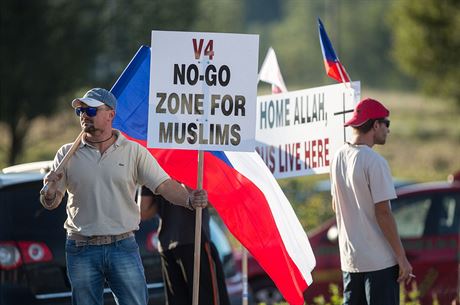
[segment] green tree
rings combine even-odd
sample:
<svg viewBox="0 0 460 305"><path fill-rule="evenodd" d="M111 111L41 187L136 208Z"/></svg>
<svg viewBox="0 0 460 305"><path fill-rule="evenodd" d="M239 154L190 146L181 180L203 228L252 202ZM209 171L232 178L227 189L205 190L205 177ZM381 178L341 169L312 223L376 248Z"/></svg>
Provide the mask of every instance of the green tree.
<svg viewBox="0 0 460 305"><path fill-rule="evenodd" d="M413 80L403 74L391 58L391 29L385 22L385 18L389 11L391 6L391 1L366 1L342 0L331 17L337 16L338 21L335 29L338 35L337 40L337 47L340 58L353 80L361 80L364 86L379 88L392 88L390 89L413 88L414 83Z"/></svg>
<svg viewBox="0 0 460 305"><path fill-rule="evenodd" d="M96 81L105 83L105 86L111 86L126 65L141 45L151 45L151 30L157 30L184 31L189 29L196 18L196 9L198 5L197 1L193 0L170 0L166 1L158 0L134 0L130 1L118 0L106 1L105 20L110 21L106 23L103 31L101 32L103 43L98 53L98 70L92 72L97 76Z"/></svg>
<svg viewBox="0 0 460 305"><path fill-rule="evenodd" d="M244 10L243 1L239 0L221 0L217 1L211 0L199 0L195 21L190 29L192 31L215 32L230 32L239 33L243 32L245 28L244 19Z"/></svg>
<svg viewBox="0 0 460 305"><path fill-rule="evenodd" d="M23 149L24 140L33 119L42 116L50 116L60 110L60 102L68 106L70 96L83 87L110 87L141 44L150 44L151 29L174 30L184 30L189 28L195 17L196 1L190 0L185 1L175 0L166 1L158 0L109 1L101 0L82 1L60 0L2 0L0 6L1 22L0 31L0 57L1 61L0 74L0 122L7 126L10 147L1 149L7 151L7 164L14 164Z"/></svg>
<svg viewBox="0 0 460 305"><path fill-rule="evenodd" d="M92 64L91 58L95 53L98 47L97 36L92 34L99 28L100 20L98 14L101 10L101 1L90 2L70 1L46 1L2 0L1 5L1 35L0 54L1 62L0 77L1 81L0 100L0 121L7 126L11 142L7 159L8 164L13 164L23 148L23 140L29 128L32 119L41 115L49 115L57 111L58 99L83 82L87 74L88 67Z"/></svg>
<svg viewBox="0 0 460 305"><path fill-rule="evenodd" d="M460 58L458 54L460 47L460 36L458 32L460 25L460 2L456 0L437 0L415 1L403 0L405 1L394 1L392 12L389 19L393 32L394 41L393 54L397 62L403 71L416 78L423 89L428 93L453 98L460 107L460 87L458 83L460 76Z"/></svg>
<svg viewBox="0 0 460 305"><path fill-rule="evenodd" d="M267 33L268 39L262 42L265 44L260 60L264 59L265 53L270 45L273 47L277 55L280 67L289 90L297 89L295 87L305 88L309 85L314 86L319 86L325 74L324 68L316 24L317 13L323 7L322 2L310 1L301 1L289 0L284 2L284 6L283 10L285 18L279 22L274 23L269 26Z"/></svg>

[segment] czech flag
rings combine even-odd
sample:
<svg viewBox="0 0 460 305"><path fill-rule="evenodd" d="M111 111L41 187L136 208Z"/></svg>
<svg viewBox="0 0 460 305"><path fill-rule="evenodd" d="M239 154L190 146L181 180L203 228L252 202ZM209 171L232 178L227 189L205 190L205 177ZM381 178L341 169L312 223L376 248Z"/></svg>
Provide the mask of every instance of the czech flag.
<svg viewBox="0 0 460 305"><path fill-rule="evenodd" d="M348 75L336 54L333 48L325 29L323 24L318 17L318 25L319 37L323 56L326 72L328 76L338 81L343 83L350 82L350 79Z"/></svg>
<svg viewBox="0 0 460 305"><path fill-rule="evenodd" d="M296 216L289 202L271 173L257 153L212 151L205 151L204 158L203 188L207 190L209 200L231 232L248 250L272 279L289 304L299 305L304 304L303 294L312 281L311 272L316 262L306 234ZM114 120L114 126L130 139L146 146L147 132L150 61L150 48L142 46L115 84L111 90L118 100L116 116ZM196 188L197 176L197 150L169 150L148 148L159 163L172 178L180 181L192 188Z"/></svg>

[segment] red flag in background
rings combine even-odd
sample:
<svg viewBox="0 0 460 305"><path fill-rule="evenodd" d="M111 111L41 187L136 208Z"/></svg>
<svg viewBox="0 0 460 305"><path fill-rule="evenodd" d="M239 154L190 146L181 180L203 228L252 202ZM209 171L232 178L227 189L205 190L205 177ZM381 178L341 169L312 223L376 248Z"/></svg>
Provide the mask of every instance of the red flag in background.
<svg viewBox="0 0 460 305"><path fill-rule="evenodd" d="M288 92L281 74L276 55L272 47L270 47L268 51L259 73L259 81L263 81L272 84L272 93L274 94Z"/></svg>
<svg viewBox="0 0 460 305"><path fill-rule="evenodd" d="M328 76L340 82L350 82L350 78L345 69L339 60L333 48L325 29L323 24L318 17L318 25L319 37L323 56L326 72Z"/></svg>

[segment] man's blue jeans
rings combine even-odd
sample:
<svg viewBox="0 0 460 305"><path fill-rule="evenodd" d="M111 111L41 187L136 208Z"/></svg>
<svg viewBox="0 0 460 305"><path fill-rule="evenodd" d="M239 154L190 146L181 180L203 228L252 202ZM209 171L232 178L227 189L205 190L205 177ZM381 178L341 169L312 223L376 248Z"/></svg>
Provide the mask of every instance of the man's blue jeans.
<svg viewBox="0 0 460 305"><path fill-rule="evenodd" d="M148 292L142 262L139 253L139 247L133 236L107 245L86 245L77 247L74 240L66 240L66 250L67 270L72 288L72 303L75 305L104 305L103 297L104 283L107 282L113 293L116 302L120 305L146 305L148 302Z"/></svg>
<svg viewBox="0 0 460 305"><path fill-rule="evenodd" d="M369 272L351 273L347 272L343 272L344 297L343 304L348 305L399 305L399 284L397 281L399 269L398 265L380 270Z"/></svg>

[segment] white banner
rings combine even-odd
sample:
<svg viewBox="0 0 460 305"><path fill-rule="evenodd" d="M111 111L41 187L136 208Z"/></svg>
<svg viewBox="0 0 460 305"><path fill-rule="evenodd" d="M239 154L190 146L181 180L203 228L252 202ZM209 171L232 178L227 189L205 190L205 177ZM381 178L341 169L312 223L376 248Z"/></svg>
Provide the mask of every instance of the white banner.
<svg viewBox="0 0 460 305"><path fill-rule="evenodd" d="M259 35L211 33L152 31L151 61L148 132L148 147L207 150L248 151L255 151L255 128L257 85L258 51Z"/></svg>
<svg viewBox="0 0 460 305"><path fill-rule="evenodd" d="M360 98L360 82L353 82L351 89L348 85L339 84L289 92L289 93L261 96L257 98L257 109L256 150L276 178L284 178L324 173L328 173L331 160L335 152L345 141L350 139L351 131L343 126L344 122L351 117L354 106Z"/></svg>

